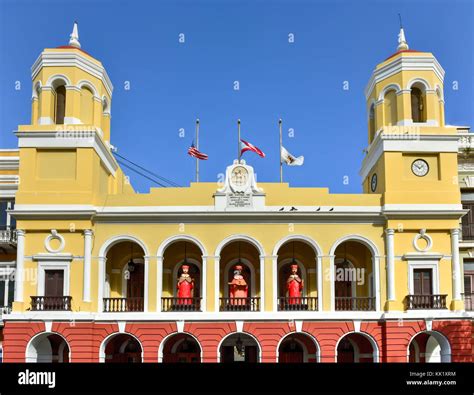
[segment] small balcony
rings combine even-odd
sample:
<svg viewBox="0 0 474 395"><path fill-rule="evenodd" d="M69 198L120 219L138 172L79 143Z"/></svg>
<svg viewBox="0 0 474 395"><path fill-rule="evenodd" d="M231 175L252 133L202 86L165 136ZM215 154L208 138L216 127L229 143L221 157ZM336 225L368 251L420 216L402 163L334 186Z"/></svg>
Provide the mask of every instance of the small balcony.
<svg viewBox="0 0 474 395"><path fill-rule="evenodd" d="M162 297L162 311L165 312L189 312L187 311L196 312L201 311L201 297L188 297L190 298L182 297Z"/></svg>
<svg viewBox="0 0 474 395"><path fill-rule="evenodd" d="M254 312L256 311L260 311L260 297L236 297L234 298L226 297L224 298L220 298L220 311L233 311L231 312L240 311L250 311Z"/></svg>
<svg viewBox="0 0 474 395"><path fill-rule="evenodd" d="M278 297L278 311L318 311L318 297Z"/></svg>
<svg viewBox="0 0 474 395"><path fill-rule="evenodd" d="M434 295L428 294L430 295L406 295L406 306L407 310L426 309L446 309L446 301L447 295Z"/></svg>
<svg viewBox="0 0 474 395"><path fill-rule="evenodd" d="M3 306L1 307L0 308L0 316L6 314L10 314L12 309L10 306Z"/></svg>
<svg viewBox="0 0 474 395"><path fill-rule="evenodd" d="M462 293L465 309L467 311L474 311L474 293L464 293L463 295Z"/></svg>
<svg viewBox="0 0 474 395"><path fill-rule="evenodd" d="M17 245L17 234L15 229L0 229L0 245L15 246Z"/></svg>
<svg viewBox="0 0 474 395"><path fill-rule="evenodd" d="M103 312L144 312L144 297L127 297L125 298L120 297L116 298L103 298Z"/></svg>
<svg viewBox="0 0 474 395"><path fill-rule="evenodd" d="M375 297L335 297L335 311L375 311Z"/></svg>
<svg viewBox="0 0 474 395"><path fill-rule="evenodd" d="M71 304L72 296L31 296L31 311L71 311Z"/></svg>

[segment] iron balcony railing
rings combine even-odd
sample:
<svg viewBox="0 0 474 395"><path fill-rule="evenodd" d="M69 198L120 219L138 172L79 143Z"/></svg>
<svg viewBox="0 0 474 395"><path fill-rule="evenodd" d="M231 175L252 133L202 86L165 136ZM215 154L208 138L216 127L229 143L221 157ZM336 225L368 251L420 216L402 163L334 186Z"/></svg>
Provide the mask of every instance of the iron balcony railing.
<svg viewBox="0 0 474 395"><path fill-rule="evenodd" d="M128 297L126 298L104 298L103 301L104 312L144 312L144 297Z"/></svg>
<svg viewBox="0 0 474 395"><path fill-rule="evenodd" d="M71 304L72 296L31 296L31 311L71 311Z"/></svg>
<svg viewBox="0 0 474 395"><path fill-rule="evenodd" d="M278 310L283 311L318 311L318 297L278 297Z"/></svg>
<svg viewBox="0 0 474 395"><path fill-rule="evenodd" d="M228 297L224 298L220 298L220 311L260 311L260 297L241 297L233 298Z"/></svg>
<svg viewBox="0 0 474 395"><path fill-rule="evenodd" d="M446 301L447 295L434 295L431 294L427 295L407 295L406 300L407 308L408 310L423 309L446 309Z"/></svg>
<svg viewBox="0 0 474 395"><path fill-rule="evenodd" d="M468 311L474 311L474 293L470 292L472 293L466 293L462 294L464 302L465 310Z"/></svg>
<svg viewBox="0 0 474 395"><path fill-rule="evenodd" d="M179 311L177 312L196 311L201 311L201 297L191 297L187 298L181 297L162 297L162 312L174 312Z"/></svg>
<svg viewBox="0 0 474 395"><path fill-rule="evenodd" d="M376 311L375 301L375 297L335 297L335 311Z"/></svg>
<svg viewBox="0 0 474 395"><path fill-rule="evenodd" d="M6 244L16 246L17 242L17 234L15 229L0 229L0 244Z"/></svg>

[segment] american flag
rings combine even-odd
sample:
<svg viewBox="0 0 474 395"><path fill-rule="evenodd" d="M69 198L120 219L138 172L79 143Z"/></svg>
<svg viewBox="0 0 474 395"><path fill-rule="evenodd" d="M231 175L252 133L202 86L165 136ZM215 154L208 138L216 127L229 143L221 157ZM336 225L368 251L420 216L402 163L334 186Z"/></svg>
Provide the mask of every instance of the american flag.
<svg viewBox="0 0 474 395"><path fill-rule="evenodd" d="M188 150L188 154L191 156L201 160L207 160L209 156L201 152L194 146L194 141L189 148Z"/></svg>
<svg viewBox="0 0 474 395"><path fill-rule="evenodd" d="M246 141L242 139L241 140L240 148L241 150L241 156L244 152L249 151L250 151L254 152L264 159L265 155L258 147L257 147Z"/></svg>

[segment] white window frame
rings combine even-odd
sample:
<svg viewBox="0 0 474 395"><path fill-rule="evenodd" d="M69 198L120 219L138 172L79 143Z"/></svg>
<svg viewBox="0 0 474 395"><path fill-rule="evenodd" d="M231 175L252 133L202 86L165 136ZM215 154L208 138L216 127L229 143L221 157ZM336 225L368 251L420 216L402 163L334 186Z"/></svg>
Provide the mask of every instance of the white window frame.
<svg viewBox="0 0 474 395"><path fill-rule="evenodd" d="M3 262L0 266L0 281L3 281L5 284L4 292L3 303L0 303L0 307L4 307L8 306L8 302L9 302L8 298L9 294L10 277L15 271L15 264L17 264L13 261L14 262L9 262L5 265Z"/></svg>
<svg viewBox="0 0 474 395"><path fill-rule="evenodd" d="M440 294L439 287L439 260L408 260L408 283L409 295L414 295L414 269L432 269L432 290L433 294L438 295Z"/></svg>
<svg viewBox="0 0 474 395"><path fill-rule="evenodd" d="M69 292L70 286L70 261L68 260L66 261L38 261L38 277L37 296L44 296L45 290L45 270L64 270L63 281L63 296L70 296Z"/></svg>

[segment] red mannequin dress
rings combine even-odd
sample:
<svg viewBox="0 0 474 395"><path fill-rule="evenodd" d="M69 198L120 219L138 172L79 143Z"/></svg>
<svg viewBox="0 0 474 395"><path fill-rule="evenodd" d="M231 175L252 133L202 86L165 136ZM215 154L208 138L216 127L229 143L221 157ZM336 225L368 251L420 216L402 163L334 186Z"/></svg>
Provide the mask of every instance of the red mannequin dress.
<svg viewBox="0 0 474 395"><path fill-rule="evenodd" d="M241 274L242 270L242 266L238 265L234 269L234 275L232 280L229 284L229 297L231 298L230 303L234 305L243 305L247 303L247 301L243 299L235 299L238 298L248 298L248 287L247 283L244 278Z"/></svg>
<svg viewBox="0 0 474 395"><path fill-rule="evenodd" d="M189 266L183 264L183 272L178 280L177 287L178 292L177 293L177 298L183 298L183 300L178 300L178 304L185 305L192 304L193 290L194 286L192 277L187 273Z"/></svg>
<svg viewBox="0 0 474 395"><path fill-rule="evenodd" d="M299 304L302 302L300 298L301 296L301 292L303 288L303 281L297 274L297 265L291 265L292 272L289 277L287 281L287 287L289 300L289 304Z"/></svg>

